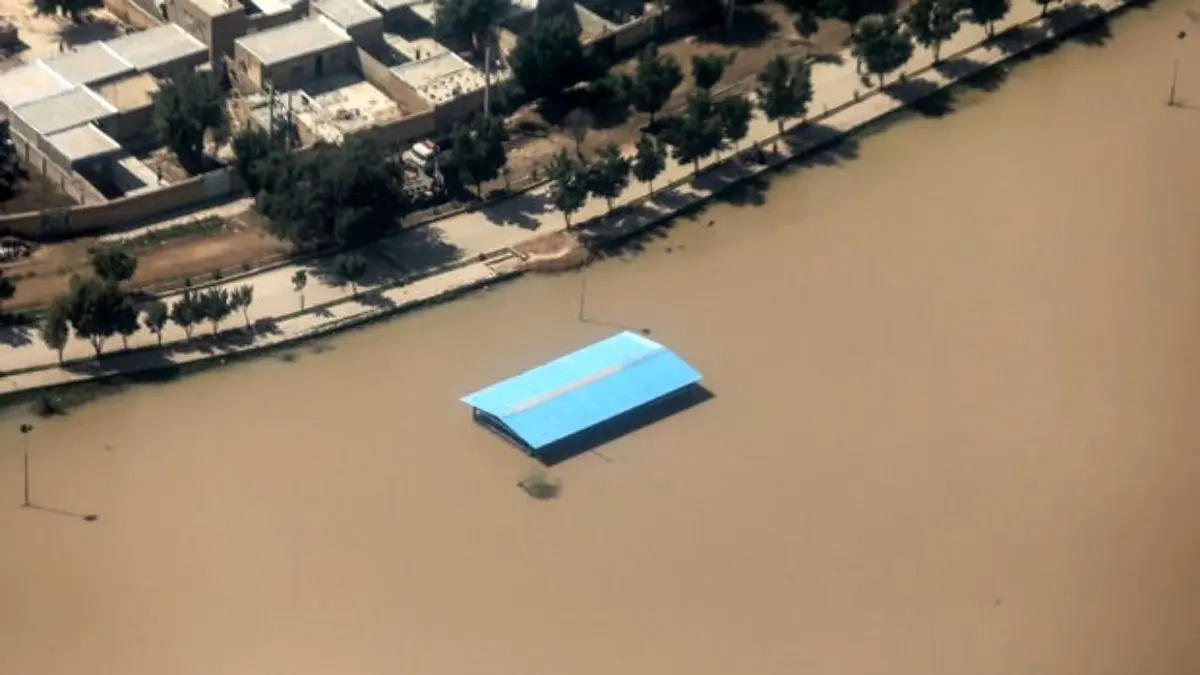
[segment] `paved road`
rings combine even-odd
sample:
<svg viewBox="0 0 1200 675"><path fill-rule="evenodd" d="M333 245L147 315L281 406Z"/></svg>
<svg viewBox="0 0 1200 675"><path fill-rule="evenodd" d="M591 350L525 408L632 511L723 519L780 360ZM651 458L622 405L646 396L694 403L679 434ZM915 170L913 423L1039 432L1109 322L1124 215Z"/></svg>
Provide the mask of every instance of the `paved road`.
<svg viewBox="0 0 1200 675"><path fill-rule="evenodd" d="M363 313L378 312L381 304L391 306L425 298L463 285L487 280L496 273L487 264L477 263L406 286L390 288L377 299L355 299L348 288L340 286L327 274L327 260L266 270L224 286L253 285L255 298L250 318L284 317L272 323L271 331L239 343L235 338L216 350L236 350L290 339ZM393 286L407 273L502 250L543 235L565 229L564 218L550 207L545 186L481 210L464 213L397 235L377 245L363 288ZM1065 23L1061 15L1053 21L1042 21L1016 38L999 39L983 47L984 30L969 24L941 50L945 63L882 95L866 96L871 89L862 83L850 54L843 52L841 63L822 63L813 67L814 99L809 111L814 118L862 97L860 101L793 133L792 149L834 136L901 107L905 99L955 81L973 68L1001 61L1016 48L1018 40L1037 42L1041 25L1058 32ZM656 195L654 199L604 227L629 227L682 207L746 173L747 169L731 164L705 174L702 178ZM57 364L56 354L42 345L35 333L0 333L0 372ZM94 371L49 369L0 379L0 392L84 378ZM1038 17L1042 9L1030 0L1014 0L1008 19L997 24L997 32ZM309 280L304 293L307 306L332 305L320 313L289 318L300 309L300 297L290 281L297 270L306 270ZM779 129L756 113L743 146L774 137ZM665 185L690 176L693 167L671 161L655 185ZM213 350L181 349L154 357L178 363L204 358ZM904 73L915 74L932 64L932 53L918 46ZM593 199L573 218L577 222L605 213L604 200ZM73 339L66 351L67 359L85 358L93 352L86 342ZM645 197L646 187L635 183L615 201L620 205ZM1105 11L1125 4L1125 0L1098 0L1089 6ZM171 325L164 335L168 343L182 344L183 331ZM130 339L130 347L152 345L154 337L142 332ZM112 339L107 347L118 350L121 341ZM118 359L106 368L123 368ZM236 317L226 325L238 325ZM1078 9L1069 12L1078 19Z"/></svg>

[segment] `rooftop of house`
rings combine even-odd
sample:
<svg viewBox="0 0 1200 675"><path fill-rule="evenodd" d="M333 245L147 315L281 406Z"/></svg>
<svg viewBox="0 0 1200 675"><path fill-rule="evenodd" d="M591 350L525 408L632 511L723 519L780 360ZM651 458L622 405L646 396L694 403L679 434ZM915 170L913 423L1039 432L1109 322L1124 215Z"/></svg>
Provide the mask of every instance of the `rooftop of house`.
<svg viewBox="0 0 1200 675"><path fill-rule="evenodd" d="M262 15L276 15L290 11L304 0L248 0L246 9L249 15L252 9L257 9Z"/></svg>
<svg viewBox="0 0 1200 675"><path fill-rule="evenodd" d="M82 161L88 159L123 152L122 147L117 142L97 128L94 124L86 123L57 132L46 136L46 141L71 163Z"/></svg>
<svg viewBox="0 0 1200 675"><path fill-rule="evenodd" d="M454 53L447 51L430 58L408 62L392 68L394 74L415 89L432 104L438 105L485 86L485 79L483 73Z"/></svg>
<svg viewBox="0 0 1200 675"><path fill-rule="evenodd" d="M12 69L0 74L0 103L11 109L69 90L73 87L70 82L50 68L42 61L38 60Z"/></svg>
<svg viewBox="0 0 1200 675"><path fill-rule="evenodd" d="M323 16L317 16L289 23L274 29L252 34L238 39L236 43L252 55L266 67L290 61L311 54L321 53L335 47L353 42L347 32Z"/></svg>
<svg viewBox="0 0 1200 675"><path fill-rule="evenodd" d="M207 57L209 47L173 23L169 23L157 27L129 34L105 43L111 51L140 71L148 71L181 59Z"/></svg>
<svg viewBox="0 0 1200 675"><path fill-rule="evenodd" d="M341 143L347 134L401 117L404 113L403 109L382 91L366 81L356 73L346 73L322 79L304 87L301 104L295 108L296 117L312 130L319 139L334 143Z"/></svg>
<svg viewBox="0 0 1200 675"><path fill-rule="evenodd" d="M382 21L382 14L377 10L361 0L313 0L312 8L343 28L349 29L375 21Z"/></svg>
<svg viewBox="0 0 1200 675"><path fill-rule="evenodd" d="M190 0L194 5L210 17L220 16L225 14L243 9L241 4L233 0Z"/></svg>
<svg viewBox="0 0 1200 675"><path fill-rule="evenodd" d="M68 53L45 60L46 65L73 85L89 85L119 77L134 71L134 66L117 54L102 41L75 48Z"/></svg>
<svg viewBox="0 0 1200 675"><path fill-rule="evenodd" d="M77 87L18 106L12 110L25 124L41 135L47 136L70 128L100 120L117 113L117 109L89 88L82 86Z"/></svg>

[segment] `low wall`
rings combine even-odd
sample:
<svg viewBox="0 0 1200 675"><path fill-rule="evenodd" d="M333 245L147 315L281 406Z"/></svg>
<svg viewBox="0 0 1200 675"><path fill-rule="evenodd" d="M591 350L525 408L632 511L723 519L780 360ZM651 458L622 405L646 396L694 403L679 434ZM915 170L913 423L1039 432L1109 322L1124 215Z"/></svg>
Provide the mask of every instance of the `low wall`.
<svg viewBox="0 0 1200 675"><path fill-rule="evenodd" d="M108 200L89 182L76 172L64 168L53 160L35 144L13 129L9 132L14 148L21 159L24 168L41 176L73 200L80 204L92 204L103 203Z"/></svg>
<svg viewBox="0 0 1200 675"><path fill-rule="evenodd" d="M0 216L0 235L11 235L36 240L52 239L99 232L147 220L166 213L180 211L222 198L241 191L242 184L234 169L227 167L169 185L159 189L98 204L79 206L45 212L33 212Z"/></svg>

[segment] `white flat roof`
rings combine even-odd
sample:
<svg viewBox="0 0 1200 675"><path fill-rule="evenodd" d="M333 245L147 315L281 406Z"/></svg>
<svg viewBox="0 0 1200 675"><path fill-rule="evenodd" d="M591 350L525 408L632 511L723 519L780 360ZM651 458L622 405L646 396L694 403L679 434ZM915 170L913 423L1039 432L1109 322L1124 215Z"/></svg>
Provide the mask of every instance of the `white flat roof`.
<svg viewBox="0 0 1200 675"><path fill-rule="evenodd" d="M13 109L13 113L39 134L48 135L80 125L97 121L117 113L117 109L93 91L86 87L79 86L63 92L21 105Z"/></svg>
<svg viewBox="0 0 1200 675"><path fill-rule="evenodd" d="M133 65L116 54L105 43L92 43L75 49L71 52L43 60L45 64L73 85L87 85L115 78L134 71Z"/></svg>
<svg viewBox="0 0 1200 675"><path fill-rule="evenodd" d="M239 38L236 42L264 65L269 66L289 61L306 55L320 53L341 45L349 44L353 42L347 32L323 16L318 16L286 24L280 27Z"/></svg>
<svg viewBox="0 0 1200 675"><path fill-rule="evenodd" d="M408 7L427 2L429 0L371 0L371 4L383 12L388 12L396 9Z"/></svg>
<svg viewBox="0 0 1200 675"><path fill-rule="evenodd" d="M11 110L26 104L72 89L71 83L48 67L40 60L17 67L0 74L0 101Z"/></svg>
<svg viewBox="0 0 1200 675"><path fill-rule="evenodd" d="M361 0L313 0L312 7L338 25L347 29L367 23L382 20L382 14L377 10Z"/></svg>
<svg viewBox="0 0 1200 675"><path fill-rule="evenodd" d="M122 147L117 142L97 128L94 124L89 123L74 127L46 136L46 141L49 143L71 162L79 161L122 151Z"/></svg>
<svg viewBox="0 0 1200 675"><path fill-rule="evenodd" d="M394 74L417 90L421 95L435 105L447 102L467 93L483 88L486 83L483 73L454 53L447 51L430 58L402 64L391 69Z"/></svg>
<svg viewBox="0 0 1200 675"><path fill-rule="evenodd" d="M207 56L208 48L205 44L185 31L173 22L131 34L104 43L110 50L140 71L147 71L159 66L190 57L197 58L201 55Z"/></svg>

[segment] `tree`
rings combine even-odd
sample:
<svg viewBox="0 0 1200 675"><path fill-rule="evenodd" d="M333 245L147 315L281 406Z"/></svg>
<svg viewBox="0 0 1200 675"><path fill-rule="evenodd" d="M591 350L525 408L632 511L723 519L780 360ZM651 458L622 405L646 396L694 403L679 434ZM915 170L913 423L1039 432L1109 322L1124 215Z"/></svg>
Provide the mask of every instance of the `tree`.
<svg viewBox="0 0 1200 675"><path fill-rule="evenodd" d="M855 53L868 71L878 77L881 87L886 74L903 66L911 57L913 49L912 41L908 34L903 31L899 22L894 15L869 15L861 19L856 25L852 35Z"/></svg>
<svg viewBox="0 0 1200 675"><path fill-rule="evenodd" d="M257 128L250 128L235 135L232 140L232 146L235 156L234 167L250 195L256 195L262 188L262 183L259 173L261 169L261 163L265 161L275 152L280 152L284 146L268 132Z"/></svg>
<svg viewBox="0 0 1200 675"><path fill-rule="evenodd" d="M450 161L456 169L459 177L464 183L476 186L477 195L483 199L482 182L496 178L507 161L504 146L507 136L501 120L495 117L484 115L477 115L467 122L456 126L452 135L452 141Z"/></svg>
<svg viewBox="0 0 1200 675"><path fill-rule="evenodd" d="M528 96L538 98L560 93L573 84L587 78L591 70L579 39L580 27L562 15L535 18L533 26L519 39L511 54L510 61L514 78Z"/></svg>
<svg viewBox="0 0 1200 675"><path fill-rule="evenodd" d="M101 355L104 342L116 332L126 298L120 291L116 284L93 277L83 278L75 276L70 279L66 301L67 316L77 336L90 342L97 356Z"/></svg>
<svg viewBox="0 0 1200 675"><path fill-rule="evenodd" d="M564 122L571 136L575 143L577 153L582 159L582 144L594 123L594 119L590 112L582 108L575 108L566 115Z"/></svg>
<svg viewBox="0 0 1200 675"><path fill-rule="evenodd" d="M649 114L651 124L656 114L665 106L673 92L683 81L682 69L670 55L661 55L656 44L651 43L639 54L629 94L630 101L637 110Z"/></svg>
<svg viewBox="0 0 1200 675"><path fill-rule="evenodd" d="M436 36L442 39L463 44L469 44L477 53L484 46L493 27L510 14L512 7L512 0L438 0L435 5L434 23Z"/></svg>
<svg viewBox="0 0 1200 675"><path fill-rule="evenodd" d="M726 66L733 61L733 55L715 54L697 55L692 57L692 75L695 85L699 88L705 90L711 90L723 76Z"/></svg>
<svg viewBox="0 0 1200 675"><path fill-rule="evenodd" d="M95 249L91 254L91 264L96 276L105 281L115 284L119 284L132 278L136 272L138 262L136 258L119 247L109 246Z"/></svg>
<svg viewBox="0 0 1200 675"><path fill-rule="evenodd" d="M215 287L201 292L196 298L196 304L195 308L196 316L199 320L207 320L212 327L213 336L218 333L220 323L227 319L234 309L230 302L229 292L223 288Z"/></svg>
<svg viewBox="0 0 1200 675"><path fill-rule="evenodd" d="M1011 8L1011 0L966 0L965 4L971 13L971 22L984 27L987 37L990 38L994 36L994 24L1005 17Z"/></svg>
<svg viewBox="0 0 1200 675"><path fill-rule="evenodd" d="M957 0L916 0L903 15L904 23L917 43L932 50L935 64L940 62L940 47L956 34L960 27L958 16L959 6Z"/></svg>
<svg viewBox="0 0 1200 675"><path fill-rule="evenodd" d="M647 183L649 192L653 192L653 180L662 173L665 168L666 151L664 146L652 136L645 134L638 139L635 156L632 166L633 175L640 181Z"/></svg>
<svg viewBox="0 0 1200 675"><path fill-rule="evenodd" d="M190 291L186 291L171 305L170 320L184 330L186 338L190 343L195 325L202 319L197 296Z"/></svg>
<svg viewBox="0 0 1200 675"><path fill-rule="evenodd" d="M303 311L305 303L304 290L307 284L308 278L307 272L304 270L298 270L291 276L291 281L293 288L300 296L300 311Z"/></svg>
<svg viewBox="0 0 1200 675"><path fill-rule="evenodd" d="M801 6L797 8L793 16L793 24L798 34L807 41L820 30L819 22L816 11L808 7Z"/></svg>
<svg viewBox="0 0 1200 675"><path fill-rule="evenodd" d="M339 256L335 262L335 273L342 281L351 285L353 296L357 297L358 293L357 284L367 270L367 260L360 254L355 253Z"/></svg>
<svg viewBox="0 0 1200 675"><path fill-rule="evenodd" d="M83 23L87 9L95 5L87 0L34 0L34 7L37 14L44 16L53 16L59 14L66 14L74 24L79 24Z"/></svg>
<svg viewBox="0 0 1200 675"><path fill-rule="evenodd" d="M116 332L121 336L124 349L128 349L128 339L137 332L140 327L139 320L138 311L132 300L126 296L117 311L115 319L115 324Z"/></svg>
<svg viewBox="0 0 1200 675"><path fill-rule="evenodd" d="M778 124L780 135L784 134L784 126L787 119L804 116L813 94L810 66L803 60L792 60L779 54L767 63L757 77L757 96L759 105L767 119Z"/></svg>
<svg viewBox="0 0 1200 675"><path fill-rule="evenodd" d="M183 167L192 174L201 171L204 152L205 135L209 130L226 126L227 120L224 92L217 77L209 72L187 71L166 81L153 96L153 123L160 140L174 152Z"/></svg>
<svg viewBox="0 0 1200 675"><path fill-rule="evenodd" d="M618 196L628 187L631 164L630 160L622 156L619 146L610 142L600 150L588 169L587 183L590 192L605 199L610 213L613 209L613 200Z"/></svg>
<svg viewBox="0 0 1200 675"><path fill-rule="evenodd" d="M230 295L230 303L232 308L242 312L246 324L247 330L251 327L248 310L253 301L253 285L245 284L234 288Z"/></svg>
<svg viewBox="0 0 1200 675"><path fill-rule="evenodd" d="M12 143L8 126L0 126L0 199L8 199L15 195L20 182L25 176L15 147Z"/></svg>
<svg viewBox="0 0 1200 675"><path fill-rule="evenodd" d="M721 120L723 138L731 142L736 150L740 141L746 137L749 131L749 125L753 115L753 105L747 97L739 93L728 96L720 101L717 105L717 110Z"/></svg>
<svg viewBox="0 0 1200 675"><path fill-rule="evenodd" d="M0 304L7 300L11 299L15 295L16 287L16 283L10 278L4 275L4 271L0 268Z"/></svg>
<svg viewBox="0 0 1200 675"><path fill-rule="evenodd" d="M1062 0L1033 0L1036 4L1040 5L1041 9L1040 14L1041 17L1045 17L1047 15L1050 5Z"/></svg>
<svg viewBox="0 0 1200 675"><path fill-rule="evenodd" d="M70 329L67 302L66 298L58 298L48 308L39 326L39 334L44 344L57 352L59 364L63 364L63 353L68 342Z"/></svg>
<svg viewBox="0 0 1200 675"><path fill-rule="evenodd" d="M162 300L156 299L146 303L143 307L144 314L143 321L144 327L150 332L156 336L158 346L162 346L163 336L163 331L170 317L170 312L166 304Z"/></svg>
<svg viewBox="0 0 1200 675"><path fill-rule="evenodd" d="M260 163L261 190L256 197L257 208L268 219L267 228L273 235L305 248L360 245L381 237L403 214L407 205L400 186L401 171L395 159L385 154L378 144L361 137L350 137L340 146L318 143L304 153L276 153Z"/></svg>
<svg viewBox="0 0 1200 675"><path fill-rule="evenodd" d="M567 227L571 227L571 216L582 208L586 202L589 192L587 168L572 160L565 149L561 149L552 159L548 169L548 173L552 181L551 196L553 205L563 214Z"/></svg>
<svg viewBox="0 0 1200 675"><path fill-rule="evenodd" d="M710 94L701 88L689 94L683 115L675 121L666 132L664 137L668 144L672 146L674 158L681 163L693 163L695 173L699 172L699 163L718 149L723 139L722 121Z"/></svg>

